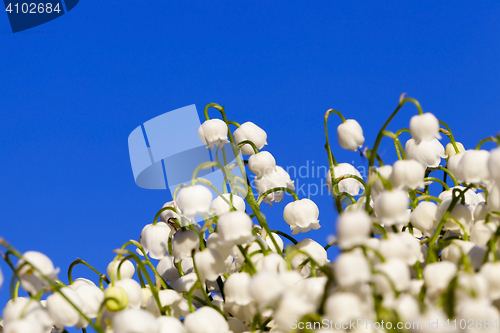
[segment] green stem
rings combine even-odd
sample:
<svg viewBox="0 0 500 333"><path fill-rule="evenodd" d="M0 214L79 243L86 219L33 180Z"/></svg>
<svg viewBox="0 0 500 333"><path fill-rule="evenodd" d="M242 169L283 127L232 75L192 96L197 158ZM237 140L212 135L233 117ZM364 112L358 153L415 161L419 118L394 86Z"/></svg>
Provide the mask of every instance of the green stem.
<svg viewBox="0 0 500 333"><path fill-rule="evenodd" d="M261 194L257 200L257 204L260 205L264 199L265 198L270 194L276 192L280 191L284 191L290 193L294 199L294 201L300 200L296 193L292 190L286 187L275 187Z"/></svg>
<svg viewBox="0 0 500 333"><path fill-rule="evenodd" d="M79 264L83 264L89 268L94 272L100 277L103 276L104 281L108 284L110 283L106 276L103 274L102 274L92 266L82 259L77 259L71 263L68 269L68 278L69 284L73 284L72 273L72 271L75 266Z"/></svg>
<svg viewBox="0 0 500 333"><path fill-rule="evenodd" d="M456 144L456 142L453 134L449 126L443 121L439 121L439 124L443 125L447 130L448 132L449 133L445 133L448 137L453 146L456 153L456 154L460 153L460 152Z"/></svg>
<svg viewBox="0 0 500 333"><path fill-rule="evenodd" d="M285 233L278 230L271 230L271 232L275 233L284 237L289 240L295 245L299 242L296 239L289 235Z"/></svg>
<svg viewBox="0 0 500 333"><path fill-rule="evenodd" d="M485 143L489 141L492 141L498 144L497 139L494 137L493 136L485 138L480 141L479 142L476 147L476 150L480 150L481 146Z"/></svg>
<svg viewBox="0 0 500 333"><path fill-rule="evenodd" d="M252 141L248 140L243 140L245 141L242 141L237 145L238 149L242 149L240 148L246 144L249 144L253 149L255 154L258 154L259 152L258 148L256 146Z"/></svg>
<svg viewBox="0 0 500 333"><path fill-rule="evenodd" d="M449 190L450 189L448 185L443 181L437 178L433 177L426 177L425 179L424 177L424 182L431 181L436 182L440 184L447 190Z"/></svg>

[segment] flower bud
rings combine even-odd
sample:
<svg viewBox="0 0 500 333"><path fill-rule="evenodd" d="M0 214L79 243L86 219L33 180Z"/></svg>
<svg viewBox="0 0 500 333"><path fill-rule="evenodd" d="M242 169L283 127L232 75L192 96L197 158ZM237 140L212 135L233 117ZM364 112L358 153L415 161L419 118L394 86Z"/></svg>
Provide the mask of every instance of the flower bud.
<svg viewBox="0 0 500 333"><path fill-rule="evenodd" d="M267 143L267 136L266 132L252 122L244 122L239 128L234 131L234 139L236 144L247 140L253 142L258 149L262 149ZM250 145L246 144L241 147L241 153L245 155L254 155L254 150Z"/></svg>
<svg viewBox="0 0 500 333"><path fill-rule="evenodd" d="M340 145L343 149L355 151L364 144L364 140L363 131L361 127L357 121L353 119L348 119L337 127L337 131L338 139Z"/></svg>
<svg viewBox="0 0 500 333"><path fill-rule="evenodd" d="M228 131L228 127L226 123L219 119L211 119L206 121L198 128L198 135L202 142L211 150L216 146L219 148L223 147L225 143L229 143L227 135Z"/></svg>
<svg viewBox="0 0 500 333"><path fill-rule="evenodd" d="M197 185L185 187L180 190L176 198L176 202L182 213L188 217L191 218L198 214L202 215L208 212L212 201L212 192L206 187L202 185L198 184Z"/></svg>
<svg viewBox="0 0 500 333"><path fill-rule="evenodd" d="M118 279L118 267L120 267L120 277L121 279L132 278L135 272L135 267L133 263L129 260L127 260L123 261L120 266L120 264L121 260L117 260L109 263L107 267L107 274L110 279Z"/></svg>
<svg viewBox="0 0 500 333"><path fill-rule="evenodd" d="M457 147L459 152L457 153L452 143L451 142L447 144L445 149L445 153L447 156L447 158L449 158L458 154L458 153L465 152L466 149L464 147L462 143L456 141L455 143Z"/></svg>
<svg viewBox="0 0 500 333"><path fill-rule="evenodd" d="M141 306L143 298L143 294L141 286L138 282L132 279L123 279L115 282L115 287L120 287L126 292L128 300L128 304L127 304L129 308L138 308Z"/></svg>
<svg viewBox="0 0 500 333"><path fill-rule="evenodd" d="M442 137L439 133L439 122L437 118L433 114L429 113L423 113L425 114L417 115L413 116L410 121L410 131L414 139L418 143L423 140L430 140L434 138L440 139Z"/></svg>
<svg viewBox="0 0 500 333"><path fill-rule="evenodd" d="M311 200L307 198L291 202L285 206L283 213L283 217L285 221L289 224L292 231L292 235L300 233L306 232L312 229L316 230L320 228L318 217L319 215L319 210L316 204Z"/></svg>
<svg viewBox="0 0 500 333"><path fill-rule="evenodd" d="M122 287L114 286L110 286L106 288L104 293L105 299L105 305L108 310L114 312L124 310L127 306L129 301L127 293Z"/></svg>
<svg viewBox="0 0 500 333"><path fill-rule="evenodd" d="M268 175L272 172L276 170L276 163L275 159L272 154L266 151L259 152L261 153L251 155L248 159L248 166L251 171L255 174L257 178L261 178L263 176Z"/></svg>

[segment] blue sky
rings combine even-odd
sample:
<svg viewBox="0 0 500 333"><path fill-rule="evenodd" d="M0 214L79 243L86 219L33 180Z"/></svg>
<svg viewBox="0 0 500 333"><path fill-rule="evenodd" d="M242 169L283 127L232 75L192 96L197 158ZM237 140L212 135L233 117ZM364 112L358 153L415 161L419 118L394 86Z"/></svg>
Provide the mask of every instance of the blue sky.
<svg viewBox="0 0 500 333"><path fill-rule="evenodd" d="M385 2L307 1L170 1L134 4L115 0L104 1L82 0L70 13L44 25L12 35L6 14L0 14L0 107L1 133L0 234L21 250L38 250L48 255L63 272L76 257L86 259L102 271L113 256L111 251L131 238L138 239L142 227L151 221L156 212L170 197L167 191L144 190L135 185L128 155L127 137L134 128L157 115L194 103L200 112L210 101L225 105L230 119L238 122L253 121L268 132L268 149L281 166L327 165L322 117L328 108L340 110L348 118L356 118L363 127L367 145L372 145L378 130L395 107L402 91L418 99L424 108L449 124L466 148L473 148L480 139L499 132L500 88L500 4L492 2L446 1L391 1ZM319 206L321 228L310 236L325 245L327 234L332 234L336 216L329 195L310 196ZM332 118L330 129L334 153L338 160L360 166L367 164L358 154L341 150L335 139L336 118ZM263 209L273 228L288 231L281 215L286 202ZM388 129L395 130L407 126L416 109L407 105ZM381 152L389 161L396 158L389 140L383 142ZM0 289L1 308L8 298L8 283ZM75 274L94 278L89 271L81 268ZM322 177L299 180L320 184Z"/></svg>

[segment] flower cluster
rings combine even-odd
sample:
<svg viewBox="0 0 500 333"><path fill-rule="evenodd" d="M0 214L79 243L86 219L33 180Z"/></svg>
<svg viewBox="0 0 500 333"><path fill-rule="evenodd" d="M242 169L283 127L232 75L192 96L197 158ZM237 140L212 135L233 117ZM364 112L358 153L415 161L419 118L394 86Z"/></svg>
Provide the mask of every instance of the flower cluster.
<svg viewBox="0 0 500 333"><path fill-rule="evenodd" d="M353 165L336 162L328 137L328 118L335 112L343 122L337 127L338 143L342 148L355 151L364 146L364 135L359 123L333 110L327 110L324 119L329 170L325 178L339 215L336 223L323 221L323 225L335 225L335 233L325 247L308 237L299 242L291 236L320 228L318 206L310 199L298 197L294 191L294 183L270 152L261 150L267 143L267 133L251 121L240 125L227 119L224 108L210 103L205 109L206 120L198 131L200 139L209 149L221 149L229 142L236 158L235 163L208 162L200 167L219 167L225 175L221 193L218 187L194 173L191 183L177 188L173 201L165 203L151 223L144 226L138 241L131 240L117 250L104 275L81 258L70 264L68 285L57 279L59 270L46 255L33 251L20 253L5 240L0 239L8 254L3 257L13 270L12 297L3 310L3 333L26 332L62 332L69 326L85 331L88 326L101 333L175 333L310 332L415 332L420 331L455 332L464 330L464 320L468 332L498 331L500 300L500 147L489 151L479 149L488 140L500 145L500 137L491 137L481 141L475 149L466 150L454 137L450 128L432 114L423 112L418 102L403 95L396 109L380 131L372 148L361 151L368 163L369 175L364 179ZM280 203L288 192L294 200L280 208L292 234L272 229L259 207L263 203ZM391 132L385 128L405 103L414 103L419 114L411 118L408 129ZM393 140L398 159L394 164L384 164L377 152L384 136ZM82 277L72 280L72 269L79 264L85 265L97 274L98 283ZM233 174L235 167L245 176L245 166L256 175L256 197L249 181ZM208 118L210 106L221 112L223 120ZM336 258L328 257L327 250L333 247L340 253ZM403 148L399 137L404 133L411 135ZM440 132L450 140L445 149ZM197 223L196 216L203 216L203 223ZM18 296L21 287L27 296ZM250 156L244 161L239 153Z"/></svg>

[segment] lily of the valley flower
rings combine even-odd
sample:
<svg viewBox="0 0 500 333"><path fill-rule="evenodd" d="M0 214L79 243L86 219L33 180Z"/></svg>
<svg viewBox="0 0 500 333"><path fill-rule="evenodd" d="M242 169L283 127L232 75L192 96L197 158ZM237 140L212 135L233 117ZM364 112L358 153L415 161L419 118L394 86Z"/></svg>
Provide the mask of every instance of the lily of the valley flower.
<svg viewBox="0 0 500 333"><path fill-rule="evenodd" d="M413 160L397 160L393 165L392 172L390 178L390 180L394 187L398 188L407 189L412 189L423 188L424 186L425 167L417 161Z"/></svg>
<svg viewBox="0 0 500 333"><path fill-rule="evenodd" d="M340 145L343 149L355 151L364 144L364 140L363 131L361 127L357 121L353 119L348 119L337 127L337 131L338 139Z"/></svg>
<svg viewBox="0 0 500 333"><path fill-rule="evenodd" d="M483 150L466 150L463 154L458 166L461 171L459 177L461 181L465 181L467 183L479 183L488 184L491 179L489 172L488 164L490 157L490 152Z"/></svg>
<svg viewBox="0 0 500 333"><path fill-rule="evenodd" d="M159 333L159 325L155 318L152 314L147 311L140 309L128 309L118 313L114 316L112 321L113 325L113 333Z"/></svg>
<svg viewBox="0 0 500 333"><path fill-rule="evenodd" d="M232 303L243 306L252 303L253 299L250 293L250 282L252 281L252 277L248 273L244 272L238 272L230 275L226 281L224 285L224 290L226 298L226 302Z"/></svg>
<svg viewBox="0 0 500 333"><path fill-rule="evenodd" d="M292 231L292 235L300 233L306 232L312 229L316 230L320 227L318 218L319 214L319 210L316 204L311 200L307 198L291 202L285 206L283 213L283 217L285 221L289 224Z"/></svg>
<svg viewBox="0 0 500 333"><path fill-rule="evenodd" d="M436 167L440 165L441 158L446 158L445 150L442 144L435 138L428 140L424 140L417 144L414 138L407 140L405 147L405 151L408 159L412 159L417 161L425 167Z"/></svg>
<svg viewBox="0 0 500 333"><path fill-rule="evenodd" d="M432 227L433 227L436 216L437 209L437 205L431 202L422 201L411 213L410 216L410 221L414 227L422 231L431 231Z"/></svg>
<svg viewBox="0 0 500 333"><path fill-rule="evenodd" d="M253 239L252 228L252 221L248 215L242 212L235 211L223 215L219 217L217 229L220 236L223 241L231 244L240 245L248 242Z"/></svg>
<svg viewBox="0 0 500 333"><path fill-rule="evenodd" d="M258 149L262 149L267 143L267 133L255 124L251 122L244 122L239 128L234 131L234 139L236 144L247 140L253 142ZM252 155L255 153L253 149L250 145L246 144L241 147L241 153L245 155Z"/></svg>
<svg viewBox="0 0 500 333"><path fill-rule="evenodd" d="M226 213L230 211L230 207L222 197L218 196L211 202L210 211L214 213L215 215L219 216ZM230 193L223 194L224 198L233 204L237 211L245 212L245 201L241 197L236 194L231 195Z"/></svg>
<svg viewBox="0 0 500 333"><path fill-rule="evenodd" d="M162 259L165 255L167 251L168 244L168 240L171 230L169 226L166 223L160 222L155 225L151 224L146 225L142 230L139 240L145 251L151 258L156 259ZM141 252L138 248L136 252L142 255L142 250Z"/></svg>
<svg viewBox="0 0 500 333"><path fill-rule="evenodd" d="M28 251L23 254L23 256L15 267L19 269L18 274L19 279L24 290L32 294L34 294L43 289L49 286L49 282L44 279L47 278L55 282L60 268L55 268L51 260L45 255L36 251Z"/></svg>
<svg viewBox="0 0 500 333"><path fill-rule="evenodd" d="M259 178L255 178L255 185L258 191L259 195L261 195L265 192L274 188L281 187L288 188L294 190L295 188L294 183L291 179L289 174L280 166L276 166L276 170L269 173ZM283 191L276 191L266 196L263 201L267 203L276 202L281 202L284 197Z"/></svg>
<svg viewBox="0 0 500 333"><path fill-rule="evenodd" d="M78 278L68 287L75 291L81 299L83 306L82 311L87 317L92 318L96 318L101 305L104 299L104 292L91 281L87 279L83 278Z"/></svg>
<svg viewBox="0 0 500 333"><path fill-rule="evenodd" d="M395 189L391 191L384 191L375 198L374 205L374 209L379 223L385 226L390 226L398 224L405 224L409 221L408 202L408 196L407 192L400 189Z"/></svg>
<svg viewBox="0 0 500 333"><path fill-rule="evenodd" d="M226 267L224 259L220 253L217 250L208 248L203 251L199 252L195 254L194 258L201 280L216 281L218 277L226 272Z"/></svg>
<svg viewBox="0 0 500 333"><path fill-rule="evenodd" d="M341 180L338 184L339 192L345 192L350 194L354 196L358 195L360 191L364 189L364 187L358 180L351 178L347 178ZM341 163L334 167L334 174L336 179L340 178L347 175L354 175L362 178L360 173L355 167L348 163ZM332 188L332 182L330 170L328 170L326 178L326 183L329 190L333 195Z"/></svg>
<svg viewBox="0 0 500 333"><path fill-rule="evenodd" d="M55 293L47 297L47 309L51 317L54 321L55 326L61 328L64 326L75 326L86 327L89 323L85 323L83 319L77 311L63 296L58 293ZM83 308L83 303L77 292L68 287L64 287L59 290L78 308Z"/></svg>
<svg viewBox="0 0 500 333"><path fill-rule="evenodd" d="M120 277L121 279L132 278L135 272L135 267L133 263L129 260L127 260L123 261L120 266L120 260L116 260L118 261L112 261L108 264L107 269L107 275L112 279L118 279L118 268L120 268Z"/></svg>
<svg viewBox="0 0 500 333"><path fill-rule="evenodd" d="M198 234L193 230L189 229L184 231L179 231L174 235L172 243L174 255L176 261L184 259L192 256L192 251L195 250L197 251L200 245L200 240Z"/></svg>
<svg viewBox="0 0 500 333"><path fill-rule="evenodd" d="M212 200L212 192L206 187L202 185L198 184L197 185L185 187L180 190L176 198L176 202L182 213L183 214L188 217L191 218L198 214L203 215L209 211Z"/></svg>
<svg viewBox="0 0 500 333"><path fill-rule="evenodd" d="M228 127L226 123L219 119L211 119L206 121L199 127L198 131L198 135L202 142L207 145L210 150L214 149L214 146L221 148L227 143L229 142L227 135L228 131Z"/></svg>
<svg viewBox="0 0 500 333"><path fill-rule="evenodd" d="M441 137L439 133L439 122L437 118L433 114L429 113L423 113L425 114L417 115L413 116L410 121L410 131L414 139L418 143L423 140L430 140L434 138L440 139Z"/></svg>
<svg viewBox="0 0 500 333"><path fill-rule="evenodd" d="M210 307L205 306L198 310L185 316L184 325L186 329L189 333L230 333L228 322L224 318L218 311Z"/></svg>
<svg viewBox="0 0 500 333"><path fill-rule="evenodd" d="M276 170L276 162L274 157L268 151L262 151L257 154L251 155L248 159L248 166L251 171L259 178L268 175L272 172Z"/></svg>
<svg viewBox="0 0 500 333"><path fill-rule="evenodd" d="M337 234L338 244L341 249L348 249L358 245L364 244L369 238L372 226L372 221L365 211L347 211L338 217L337 222Z"/></svg>

